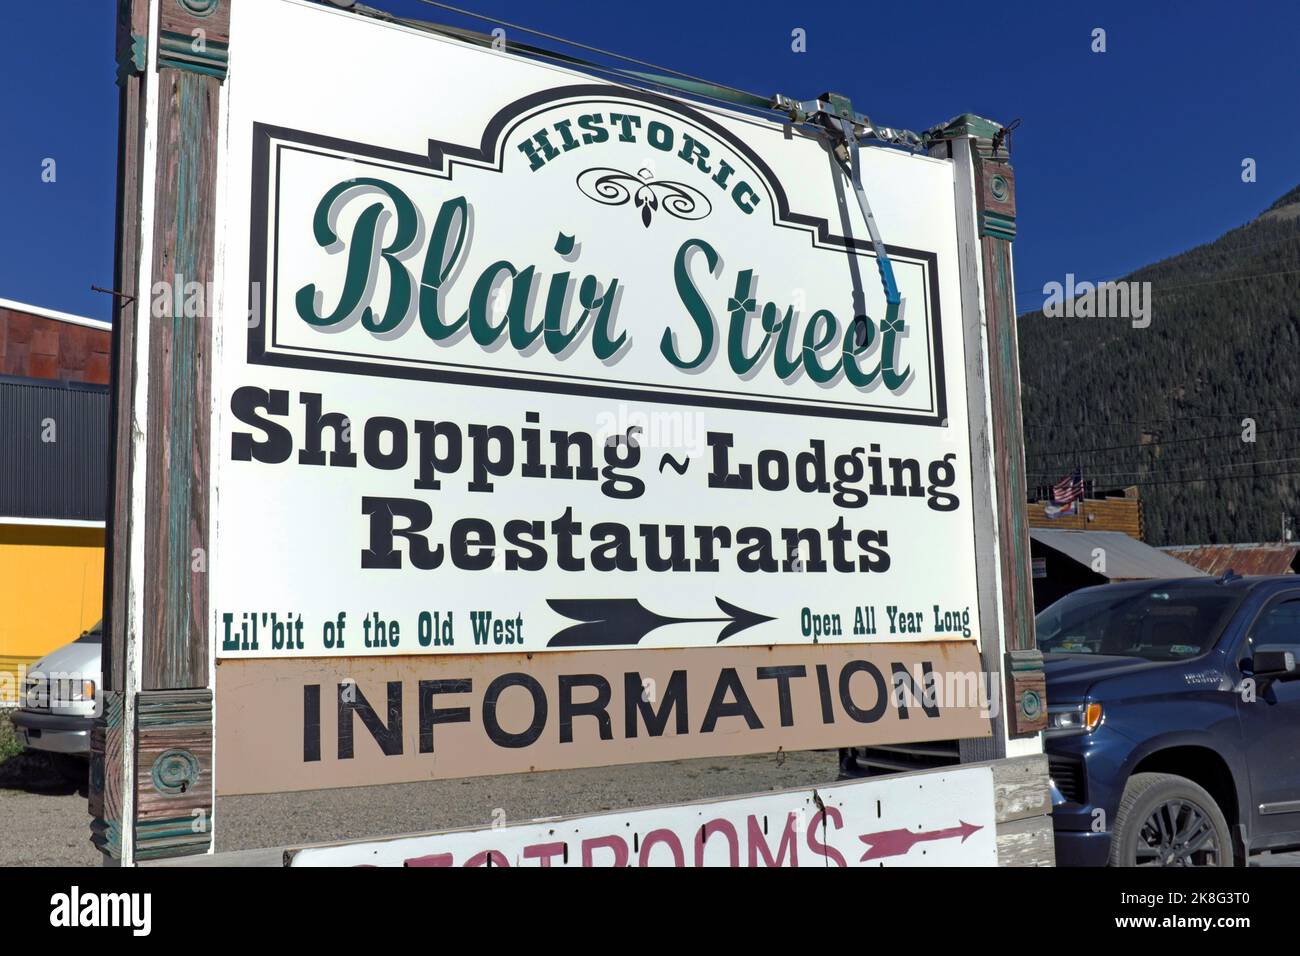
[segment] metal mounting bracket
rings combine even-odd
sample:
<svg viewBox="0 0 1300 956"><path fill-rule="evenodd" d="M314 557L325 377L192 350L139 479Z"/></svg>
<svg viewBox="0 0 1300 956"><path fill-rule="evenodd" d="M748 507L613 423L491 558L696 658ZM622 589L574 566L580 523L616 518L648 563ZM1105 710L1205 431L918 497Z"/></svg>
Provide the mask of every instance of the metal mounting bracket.
<svg viewBox="0 0 1300 956"><path fill-rule="evenodd" d="M861 142L870 138L886 142L906 141L908 135L915 139L915 134L874 126L868 117L855 111L849 99L839 94L827 93L815 100L796 101L778 94L773 101L774 107L788 114L793 121L817 125L831 137L836 158L851 184L871 240L887 304L886 315L881 327L892 327L901 335L903 329L903 301L897 286L892 266L862 183L860 156Z"/></svg>

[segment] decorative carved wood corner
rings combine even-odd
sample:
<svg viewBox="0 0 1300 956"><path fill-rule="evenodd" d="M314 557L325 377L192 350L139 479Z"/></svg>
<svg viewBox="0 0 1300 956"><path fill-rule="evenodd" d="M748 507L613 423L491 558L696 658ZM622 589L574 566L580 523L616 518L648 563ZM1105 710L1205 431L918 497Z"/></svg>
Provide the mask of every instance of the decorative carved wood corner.
<svg viewBox="0 0 1300 956"><path fill-rule="evenodd" d="M1016 227L1015 179L1012 168L1007 161L980 157L979 166L981 173L982 187L978 194L978 208L981 235L1009 241L1015 239Z"/></svg>
<svg viewBox="0 0 1300 956"><path fill-rule="evenodd" d="M227 66L230 16L230 0L163 0L159 12L159 69L180 69L224 80Z"/></svg>
<svg viewBox="0 0 1300 956"><path fill-rule="evenodd" d="M136 859L150 859L207 852L211 843L213 809L212 742L213 701L211 690L145 691L138 696L136 754Z"/></svg>
<svg viewBox="0 0 1300 956"><path fill-rule="evenodd" d="M115 860L120 860L122 850L124 765L122 754L124 712L124 696L121 692L105 691L102 696L103 710L90 735L90 758L88 799L88 810L91 816L91 842L102 853Z"/></svg>
<svg viewBox="0 0 1300 956"><path fill-rule="evenodd" d="M212 768L212 692L206 690L148 691L137 694L134 823L135 859L142 860L208 852L211 842L214 799ZM91 734L89 805L92 844L109 858L121 860L126 786L123 748L125 725L124 694L110 691L104 694L104 713Z"/></svg>
<svg viewBox="0 0 1300 956"><path fill-rule="evenodd" d="M1010 651L1006 654L1005 671L1007 679L1008 723L1009 733L1013 736L1036 734L1047 727L1046 684L1042 653L1036 649Z"/></svg>

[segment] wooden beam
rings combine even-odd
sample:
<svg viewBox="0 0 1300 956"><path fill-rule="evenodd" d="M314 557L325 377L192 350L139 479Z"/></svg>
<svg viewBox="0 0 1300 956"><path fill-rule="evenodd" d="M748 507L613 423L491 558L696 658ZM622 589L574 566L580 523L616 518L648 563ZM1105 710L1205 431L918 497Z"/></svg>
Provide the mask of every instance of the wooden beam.
<svg viewBox="0 0 1300 956"><path fill-rule="evenodd" d="M1005 717L1000 722L1008 737L1032 737L1046 725L1046 703L1041 652L1036 649L1023 429L1011 245L1016 229L1015 181L1001 125L979 117L965 114L948 124L931 154L953 160L959 195L968 208L973 193L976 221L959 236L967 269L978 263L978 275L963 275L963 283L981 289L981 302L963 302L964 313L974 312L977 321L966 323L966 332L977 339L968 344L968 376L987 402L988 431L972 438L972 447L989 467L989 475L974 474L977 485L984 481L992 511L984 516L984 535L977 520L977 548L995 554L1000 593L981 597L981 621L996 621L1001 635L1000 662L989 645L981 650L990 673L1000 673L1005 681ZM1007 753L976 742L967 759L990 759Z"/></svg>
<svg viewBox="0 0 1300 956"><path fill-rule="evenodd" d="M1045 679L1041 652L1036 649L1023 425L1011 244L1015 234L1015 180L1004 146L985 145L979 137L968 140L976 159L986 315L991 362L990 371L999 516L1001 520L999 541L1002 569L1006 657L1005 665L1008 729L1011 736L1031 736L1045 729L1047 720Z"/></svg>
<svg viewBox="0 0 1300 956"><path fill-rule="evenodd" d="M1055 865L1054 842L1047 758L1043 755L1000 760L992 764L997 825L997 843L998 863L999 867L1030 867L1051 866Z"/></svg>
<svg viewBox="0 0 1300 956"><path fill-rule="evenodd" d="M132 594L129 557L132 537L132 473L136 443L133 428L136 381L136 355L138 318L149 311L139 288L142 195L141 178L146 132L146 78L149 36L148 3L141 0L119 0L116 39L117 81L119 88L119 106L114 285L120 295L114 298L110 383L111 461L106 519L101 708L91 738L88 810L91 816L91 840L107 860L119 861L131 852L132 836L123 824L132 815L133 795L128 794L128 705L133 689L127 652L130 639Z"/></svg>
<svg viewBox="0 0 1300 956"><path fill-rule="evenodd" d="M217 151L221 83L225 76L231 0L120 0L118 40L119 81L122 85L119 154L117 280L121 298L114 328L114 451L108 548L105 712L95 732L91 784L92 840L106 855L123 863L211 849L213 708L209 677L208 545L211 365Z"/></svg>
<svg viewBox="0 0 1300 956"><path fill-rule="evenodd" d="M212 279L218 80L178 68L159 70L159 138L152 288L170 300L165 315L150 319L147 484L149 492L145 545L146 577L142 689L200 688L208 684L208 482L211 318L206 300ZM196 290L204 305L195 311L192 307Z"/></svg>
<svg viewBox="0 0 1300 956"><path fill-rule="evenodd" d="M126 574L129 533L129 478L131 463L131 410L135 377L134 332L140 308L148 306L140 301L137 279L140 238L140 172L144 135L143 112L143 76L147 55L147 4L120 0L116 38L118 71L119 105L114 287L122 295L114 298L111 359L110 418L112 422L110 483L106 522L106 552L103 643L103 680L108 691L124 690L128 578Z"/></svg>

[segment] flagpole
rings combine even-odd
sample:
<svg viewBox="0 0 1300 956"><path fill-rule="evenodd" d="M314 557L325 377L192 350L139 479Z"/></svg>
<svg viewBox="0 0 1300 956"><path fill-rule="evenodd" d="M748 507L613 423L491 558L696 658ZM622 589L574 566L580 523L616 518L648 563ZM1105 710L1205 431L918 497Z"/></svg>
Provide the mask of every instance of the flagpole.
<svg viewBox="0 0 1300 956"><path fill-rule="evenodd" d="M1086 522L1084 516L1084 501L1086 497L1086 487L1083 476L1082 465L1076 461L1076 474L1078 475L1079 497L1077 500L1077 510L1076 515L1079 520L1079 526L1080 530L1086 530Z"/></svg>

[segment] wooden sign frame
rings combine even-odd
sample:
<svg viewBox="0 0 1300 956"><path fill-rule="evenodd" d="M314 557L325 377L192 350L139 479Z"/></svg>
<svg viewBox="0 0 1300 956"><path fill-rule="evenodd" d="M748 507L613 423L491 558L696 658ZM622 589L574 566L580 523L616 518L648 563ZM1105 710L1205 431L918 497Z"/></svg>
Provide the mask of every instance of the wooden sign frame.
<svg viewBox="0 0 1300 956"><path fill-rule="evenodd" d="M92 840L106 857L125 863L213 852L214 740L223 737L214 717L215 668L208 577L212 493L212 308L187 315L176 278L211 289L218 269L215 247L222 92L229 60L231 0L120 0L118 32L120 107L116 273L120 297L114 322L113 385L114 454L105 592L105 707L93 737L91 786ZM931 156L951 162L955 171L970 437L977 552L991 557L979 580L978 619L985 637L980 654L984 672L1005 680L1011 707L993 717L991 737L972 724L960 729L963 761L986 761L1036 753L1046 712L1041 657L1035 650L1010 246L1015 227L1014 179L999 124L964 115L932 135ZM155 309L157 288L171 288L170 308Z"/></svg>

